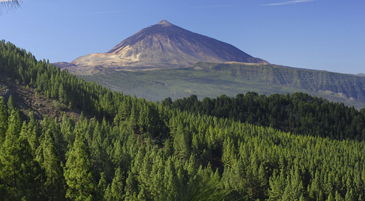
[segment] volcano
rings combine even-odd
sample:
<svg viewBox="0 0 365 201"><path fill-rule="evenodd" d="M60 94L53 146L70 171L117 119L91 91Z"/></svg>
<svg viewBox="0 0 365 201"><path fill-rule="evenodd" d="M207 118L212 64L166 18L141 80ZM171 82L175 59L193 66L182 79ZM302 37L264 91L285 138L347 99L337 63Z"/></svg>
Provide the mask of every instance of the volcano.
<svg viewBox="0 0 365 201"><path fill-rule="evenodd" d="M165 20L163 20L157 24L150 26L141 30L135 34L121 42L106 53L98 53L85 55L78 58L67 65L64 63L60 66L67 67L78 68L79 71L83 68L111 68L117 70L137 70L150 69L173 68L191 67L198 62L213 62L217 63L228 62L240 62L251 63L268 64L268 62L250 55L231 45L203 35L192 32L177 26Z"/></svg>

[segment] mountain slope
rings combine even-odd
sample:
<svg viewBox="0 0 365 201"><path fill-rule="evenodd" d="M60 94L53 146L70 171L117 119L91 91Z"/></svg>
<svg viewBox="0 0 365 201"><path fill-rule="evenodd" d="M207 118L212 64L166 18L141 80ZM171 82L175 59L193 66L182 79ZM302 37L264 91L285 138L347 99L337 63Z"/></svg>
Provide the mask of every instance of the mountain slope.
<svg viewBox="0 0 365 201"><path fill-rule="evenodd" d="M132 36L124 40L106 53L89 54L78 58L69 64L78 66L69 66L69 69L81 73L84 71L89 71L97 66L101 66L105 68L112 68L117 70L124 69L132 70L164 68L189 67L200 61L213 62L224 62L231 61L253 63L258 63L269 64L261 59L255 58L248 54L231 45L203 35L197 34L174 25L163 19L160 23L143 29ZM66 63L57 63L62 67Z"/></svg>
<svg viewBox="0 0 365 201"><path fill-rule="evenodd" d="M87 76L79 76L87 80L99 83L106 87L110 87L114 91L122 91L126 94L135 94L139 97L143 97L149 100L160 101L168 97L174 99L186 97L195 94L201 99L205 97L214 98L223 94L230 96L250 91L254 91L260 94L270 95L276 93L282 94L298 92L304 92L318 97L322 97L335 102L342 102L346 104L357 108L361 108L365 107L365 78L359 76L322 71L318 71L294 68L290 68L276 65L268 65L237 63L215 63L199 62L193 68L175 69L170 69L150 71L140 71L136 72L122 71L121 72L100 70L98 74Z"/></svg>
<svg viewBox="0 0 365 201"><path fill-rule="evenodd" d="M260 96L256 93L241 94L235 98L221 97L214 100L205 99L200 102L193 96L187 100L173 102L168 100L160 104L113 92L94 83L89 83L44 61L36 61L32 54L9 43L0 42L0 76L9 75L0 80L0 86L11 88L27 88L36 93L28 97L33 100L39 93L46 102L53 99L96 118L89 119L82 114L76 122L64 115L58 121L45 117L39 122L30 113L29 120L22 122L15 107L10 102L7 107L0 101L0 190L3 200L138 200L142 198L146 200L266 200L273 198L280 200L332 200L334 194L337 200L363 200L365 184L365 162L363 158L365 151L365 144L357 140L365 140L364 112L345 106L303 94ZM248 122L257 121L258 125L269 120L271 126L275 126L275 119L279 124L289 120L290 129L308 129L314 132L296 135L271 128L235 121L234 118L244 118Z"/></svg>
<svg viewBox="0 0 365 201"><path fill-rule="evenodd" d="M311 70L296 68L289 68L275 65L267 66L262 65L253 68L243 64L225 64L203 63L199 63L194 67L197 69L207 71L212 71L218 73L228 74L235 77L240 77L246 79L260 78L268 84L272 84L306 90L315 92L332 93L351 100L365 101L365 78L353 75L336 73L324 71Z"/></svg>
<svg viewBox="0 0 365 201"><path fill-rule="evenodd" d="M28 118L31 112L34 112L34 117L38 119L42 119L46 116L52 119L56 118L61 119L63 113L68 116L73 117L76 121L79 117L81 112L80 110L72 110L68 108L65 104L61 103L55 98L49 98L42 94L39 90L32 87L27 86L19 82L19 79L14 79L8 74L2 71L1 70L0 79L0 97L6 104L11 95L15 105L23 118Z"/></svg>

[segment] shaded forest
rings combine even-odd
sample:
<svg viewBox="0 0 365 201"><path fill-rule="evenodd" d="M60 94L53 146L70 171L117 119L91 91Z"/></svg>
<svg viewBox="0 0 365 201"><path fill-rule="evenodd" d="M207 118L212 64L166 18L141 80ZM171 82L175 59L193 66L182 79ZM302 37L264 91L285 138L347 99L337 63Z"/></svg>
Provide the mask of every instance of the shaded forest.
<svg viewBox="0 0 365 201"><path fill-rule="evenodd" d="M304 93L299 92L291 94L274 94L267 97L264 95L259 95L254 92L249 92L244 95L239 93L236 97L228 97L224 95L213 99L206 97L200 102L195 94L187 98L179 99L172 102L171 98L166 98L161 104L178 110L201 115L211 115L220 118L227 118L242 122L246 122L252 124L272 127L287 132L298 134L324 137L328 137L332 139L355 139L361 141L365 139L365 109L357 110L353 107L346 106L342 103L334 103L322 98L314 97Z"/></svg>
<svg viewBox="0 0 365 201"><path fill-rule="evenodd" d="M304 94L261 96L253 92L233 98L222 96L215 99L204 98L201 102L193 96L172 102L170 98L156 103L111 91L94 83L89 83L44 61L37 61L32 54L3 40L0 44L0 70L20 82L19 87L30 87L59 103L60 109L65 108L82 111L81 117L76 121L64 114L62 119L51 119L46 116L41 120L37 120L32 112L23 120L10 97L6 104L0 99L0 195L3 200L289 200L329 200L363 200L365 195L365 162L363 158L365 152L364 135L364 111Z"/></svg>

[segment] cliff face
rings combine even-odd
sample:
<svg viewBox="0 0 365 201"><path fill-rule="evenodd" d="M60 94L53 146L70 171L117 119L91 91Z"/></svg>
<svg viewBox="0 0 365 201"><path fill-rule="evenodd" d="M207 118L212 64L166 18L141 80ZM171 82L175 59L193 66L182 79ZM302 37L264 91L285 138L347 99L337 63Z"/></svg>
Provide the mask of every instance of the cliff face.
<svg viewBox="0 0 365 201"><path fill-rule="evenodd" d="M90 54L78 58L71 63L72 65L90 67L102 66L107 68L120 69L126 69L135 70L149 68L149 69L158 68L191 67L196 63L201 61L218 63L232 61L239 62L269 64L268 62L250 55L229 44L189 31L174 25L164 20L157 24L143 29L132 36L124 40L106 53Z"/></svg>

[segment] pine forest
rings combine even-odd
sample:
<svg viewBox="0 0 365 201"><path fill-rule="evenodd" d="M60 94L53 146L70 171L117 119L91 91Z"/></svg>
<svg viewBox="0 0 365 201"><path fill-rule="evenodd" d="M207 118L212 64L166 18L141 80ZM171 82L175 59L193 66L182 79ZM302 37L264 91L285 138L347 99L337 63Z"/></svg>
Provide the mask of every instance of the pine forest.
<svg viewBox="0 0 365 201"><path fill-rule="evenodd" d="M113 200L146 200L198 201L233 200L332 201L356 201L365 200L365 109L357 110L342 103L336 103L303 93L263 95L252 92L231 97L223 95L214 99L208 98L198 100L196 95L176 100L168 98L160 102L154 102L110 90L92 82L87 82L43 60L37 61L31 53L8 42L0 41L0 72L19 82L18 87L29 87L59 104L60 112L66 108L80 113L80 117L75 119L63 113L62 118L52 118L45 116L40 119L31 111L20 111L15 105L11 95L7 100L0 98L0 200L8 201L19 200Z"/></svg>

